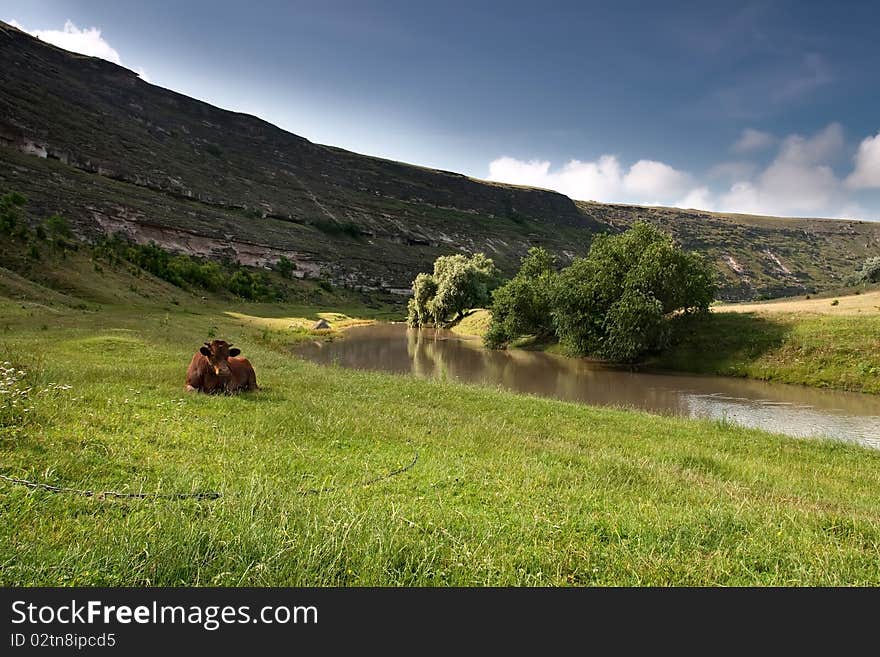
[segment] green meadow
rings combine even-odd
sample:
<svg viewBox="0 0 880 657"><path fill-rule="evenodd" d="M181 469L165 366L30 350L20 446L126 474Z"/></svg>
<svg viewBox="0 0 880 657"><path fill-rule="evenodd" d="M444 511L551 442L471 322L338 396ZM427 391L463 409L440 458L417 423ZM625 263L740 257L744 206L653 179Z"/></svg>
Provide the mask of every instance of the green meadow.
<svg viewBox="0 0 880 657"><path fill-rule="evenodd" d="M125 499L48 492L0 481L0 585L799 585L880 584L880 453L829 441L793 439L720 423L681 420L625 410L602 409L460 384L318 366L296 357L295 344L306 339L344 339L344 331L312 333L307 325L325 311L342 324L401 316L402 312L340 297L336 306L243 303L191 294L153 279L110 268L97 275L83 255L67 259L63 276L47 267L37 283L3 269L0 310L0 362L8 361L0 439L0 474L79 490L158 493L217 492L219 499ZM184 394L183 377L191 355L204 340L216 336L235 343L255 365L261 391L233 397Z"/></svg>

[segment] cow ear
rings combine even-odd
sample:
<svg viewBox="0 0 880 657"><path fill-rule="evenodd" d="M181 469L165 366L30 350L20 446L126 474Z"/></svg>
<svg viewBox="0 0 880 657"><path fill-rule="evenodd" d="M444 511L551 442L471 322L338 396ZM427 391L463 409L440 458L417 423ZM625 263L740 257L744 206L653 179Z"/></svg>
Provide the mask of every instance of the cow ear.
<svg viewBox="0 0 880 657"><path fill-rule="evenodd" d="M211 353L210 349L206 346L202 346L199 350L201 354L207 357L211 355Z"/></svg>
<svg viewBox="0 0 880 657"><path fill-rule="evenodd" d="M229 355L230 357L234 357L238 356L241 352L242 351L238 348L233 348L229 349Z"/></svg>

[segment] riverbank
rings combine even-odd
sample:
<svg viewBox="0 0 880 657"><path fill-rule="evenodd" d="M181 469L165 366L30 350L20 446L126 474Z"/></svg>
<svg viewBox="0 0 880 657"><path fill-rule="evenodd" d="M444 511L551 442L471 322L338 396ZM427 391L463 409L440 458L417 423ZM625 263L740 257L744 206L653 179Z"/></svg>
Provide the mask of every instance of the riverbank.
<svg viewBox="0 0 880 657"><path fill-rule="evenodd" d="M223 496L215 500L116 500L47 493L0 482L3 527L0 531L0 582L5 585L411 585L880 584L876 552L880 543L880 453L827 441L790 439L717 422L689 421L552 401L459 384L317 366L292 356L281 335L295 330L258 321L316 314L297 307L221 304L178 306L89 305L88 309L3 299L0 356L24 372L28 411L5 414L0 453L3 474L76 488L170 493L214 490ZM237 397L184 395L181 380L192 352L211 334L233 341L255 365L261 391ZM367 486L360 484L408 465L419 454L411 470ZM345 315L368 319L369 310L351 307Z"/></svg>
<svg viewBox="0 0 880 657"><path fill-rule="evenodd" d="M645 365L659 369L726 376L735 376L817 387L880 394L880 291L871 291L865 294L808 298L742 305L733 304L715 307L708 317L700 318L680 318L673 323L673 344L665 352L646 361ZM487 310L475 310L452 330L480 338L487 329L491 317ZM563 347L555 343L533 344L526 340L519 346L567 355Z"/></svg>

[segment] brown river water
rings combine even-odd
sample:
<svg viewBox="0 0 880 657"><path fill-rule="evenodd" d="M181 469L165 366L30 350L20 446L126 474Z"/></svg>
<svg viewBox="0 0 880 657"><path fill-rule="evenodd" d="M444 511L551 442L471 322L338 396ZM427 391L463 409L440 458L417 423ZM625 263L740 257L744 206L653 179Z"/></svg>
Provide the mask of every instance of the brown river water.
<svg viewBox="0 0 880 657"><path fill-rule="evenodd" d="M373 325L348 329L343 339L327 343L308 343L296 352L311 361L323 364L335 364L346 368L382 371L500 387L518 392L595 405L641 409L652 413L697 418L711 418L797 437L827 437L880 448L880 396L827 390L729 377L639 372L610 368L589 361L524 350L497 351L484 349L479 340L462 337L449 331L427 329L415 330L398 323Z"/></svg>

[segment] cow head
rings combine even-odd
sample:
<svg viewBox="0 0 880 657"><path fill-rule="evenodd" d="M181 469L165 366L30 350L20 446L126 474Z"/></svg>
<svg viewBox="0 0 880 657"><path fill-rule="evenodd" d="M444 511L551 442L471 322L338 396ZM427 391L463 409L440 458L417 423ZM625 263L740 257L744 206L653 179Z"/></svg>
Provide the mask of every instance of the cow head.
<svg viewBox="0 0 880 657"><path fill-rule="evenodd" d="M231 372L227 358L238 356L241 351L237 348L233 348L231 343L227 343L222 340L214 340L211 342L205 342L203 346L199 350L201 354L207 358L215 374L221 378L227 378L231 376Z"/></svg>

